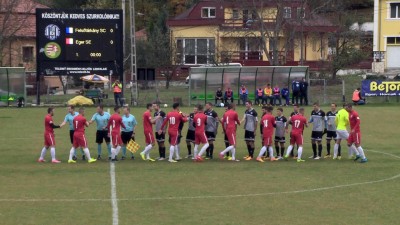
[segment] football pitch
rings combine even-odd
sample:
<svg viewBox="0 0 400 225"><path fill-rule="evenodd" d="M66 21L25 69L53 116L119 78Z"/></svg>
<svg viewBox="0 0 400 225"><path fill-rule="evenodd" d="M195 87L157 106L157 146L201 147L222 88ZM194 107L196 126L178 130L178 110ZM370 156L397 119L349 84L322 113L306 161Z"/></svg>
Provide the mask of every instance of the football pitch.
<svg viewBox="0 0 400 225"><path fill-rule="evenodd" d="M310 139L311 127L305 130L304 163L298 163L293 160L260 163L253 161L232 162L215 159L199 163L186 159L174 164L166 162L143 162L137 152L135 160L118 161L113 167L106 159L90 164L80 160L81 154L78 150L78 163L67 164L70 147L68 126L55 130L57 158L63 162L56 165L49 163L50 156L48 151L45 163L36 163L43 145L44 119L47 108L0 109L0 224L9 225L33 224L38 225L102 224L107 225L150 224L296 224L312 225L317 224L359 224L384 225L399 224L400 159L397 115L399 111L398 106L367 106L354 107L361 116L362 145L370 162L363 164L347 159L348 149L342 142L342 160L323 159L318 161L307 158L312 154ZM131 108L139 124L136 129L136 139L143 148L144 142L141 119L145 108ZM97 155L95 136L96 125L93 124L85 130L92 158ZM238 130L238 141L237 152L239 160L248 152L243 139L244 131L242 125ZM220 128L215 145L214 158L224 147L223 136ZM55 108L54 123L61 123L66 113L66 108ZM89 121L96 108L87 108L85 116ZM261 147L259 134L257 130L256 145L256 155ZM187 155L186 144L181 143L181 157ZM157 157L159 150L155 146L150 153L153 158ZM245 109L240 106L237 110L241 119ZM106 146L103 144L103 159L107 158ZM308 106L305 113L308 119L312 109ZM292 107L286 107L284 113L287 117ZM188 114L193 108L181 108ZM216 108L220 117L224 109ZM326 113L330 109L324 105L323 109ZM186 135L187 124L182 134ZM326 154L325 139L323 154ZM255 107L260 115L260 107Z"/></svg>

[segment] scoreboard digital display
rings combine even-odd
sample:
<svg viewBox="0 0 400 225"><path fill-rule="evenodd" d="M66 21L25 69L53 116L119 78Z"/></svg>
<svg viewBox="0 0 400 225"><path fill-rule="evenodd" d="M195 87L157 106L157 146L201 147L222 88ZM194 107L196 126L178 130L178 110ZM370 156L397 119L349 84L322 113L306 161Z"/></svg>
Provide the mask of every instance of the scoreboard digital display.
<svg viewBox="0 0 400 225"><path fill-rule="evenodd" d="M112 61L116 59L116 46L118 42L116 38L117 37L116 32L118 31L118 27L117 27L112 24L108 24L104 25L100 24L93 24L92 26L76 25L72 27L66 27L66 52L65 59L68 61L91 61L95 60L108 61Z"/></svg>
<svg viewBox="0 0 400 225"><path fill-rule="evenodd" d="M83 76L88 74L113 75L120 75L122 78L123 60L123 19L122 10L94 10L82 9L74 10L36 9L36 14L37 22L36 26L37 42L37 67L39 75L79 75Z"/></svg>

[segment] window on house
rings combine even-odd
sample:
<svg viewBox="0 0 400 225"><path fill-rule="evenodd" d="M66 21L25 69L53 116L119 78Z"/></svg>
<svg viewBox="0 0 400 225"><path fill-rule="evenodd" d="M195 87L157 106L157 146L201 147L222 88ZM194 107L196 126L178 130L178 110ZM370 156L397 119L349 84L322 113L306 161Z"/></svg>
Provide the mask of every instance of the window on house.
<svg viewBox="0 0 400 225"><path fill-rule="evenodd" d="M233 9L232 14L232 19L239 19L239 10L237 9Z"/></svg>
<svg viewBox="0 0 400 225"><path fill-rule="evenodd" d="M330 35L328 38L328 54L329 56L333 55L337 55L336 54L337 38L334 35Z"/></svg>
<svg viewBox="0 0 400 225"><path fill-rule="evenodd" d="M284 7L283 13L284 13L283 17L286 18L291 18L291 8L289 7Z"/></svg>
<svg viewBox="0 0 400 225"><path fill-rule="evenodd" d="M298 8L297 9L297 17L298 19L303 18L305 18L305 9L300 7Z"/></svg>
<svg viewBox="0 0 400 225"><path fill-rule="evenodd" d="M390 18L400 18L400 3L390 3Z"/></svg>
<svg viewBox="0 0 400 225"><path fill-rule="evenodd" d="M34 48L31 46L25 46L23 47L22 48L22 54L23 62L32 62L33 60L33 54Z"/></svg>
<svg viewBox="0 0 400 225"><path fill-rule="evenodd" d="M398 45L400 45L400 37L388 37L387 40L387 44Z"/></svg>
<svg viewBox="0 0 400 225"><path fill-rule="evenodd" d="M206 8L202 8L202 18L215 18L216 16L216 8L214 7L204 7Z"/></svg>
<svg viewBox="0 0 400 225"><path fill-rule="evenodd" d="M251 18L254 20L256 20L258 17L257 11L256 10L252 10L251 13Z"/></svg>
<svg viewBox="0 0 400 225"><path fill-rule="evenodd" d="M177 47L182 46L183 52L180 52L177 48L177 59L181 58L180 63L185 64L208 64L212 63L214 58L215 52L215 39L198 38L200 39L177 39Z"/></svg>
<svg viewBox="0 0 400 225"><path fill-rule="evenodd" d="M177 41L176 52L176 64L182 64L183 62L183 41L182 39L178 39Z"/></svg>
<svg viewBox="0 0 400 225"><path fill-rule="evenodd" d="M185 39L184 42L185 46L184 59L184 63L187 64L196 64L196 57L195 59L196 53L195 55L196 51L195 43L196 39Z"/></svg>
<svg viewBox="0 0 400 225"><path fill-rule="evenodd" d="M312 51L315 52L317 51L317 39L316 38L312 38Z"/></svg>

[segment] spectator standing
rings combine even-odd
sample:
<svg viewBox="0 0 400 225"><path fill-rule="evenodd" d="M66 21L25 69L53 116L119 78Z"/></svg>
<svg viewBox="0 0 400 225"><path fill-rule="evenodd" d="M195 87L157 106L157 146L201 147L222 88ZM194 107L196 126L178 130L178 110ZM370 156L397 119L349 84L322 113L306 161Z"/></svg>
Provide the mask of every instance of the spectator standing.
<svg viewBox="0 0 400 225"><path fill-rule="evenodd" d="M112 86L114 95L115 105L116 106L118 106L118 102L122 108L123 104L122 93L122 85L118 79L112 84Z"/></svg>
<svg viewBox="0 0 400 225"><path fill-rule="evenodd" d="M300 83L300 103L302 106L304 102L304 105L308 105L308 85L309 85L305 78L304 77Z"/></svg>
<svg viewBox="0 0 400 225"><path fill-rule="evenodd" d="M298 105L299 101L298 103L300 92L300 83L296 78L292 83L292 104L294 104Z"/></svg>

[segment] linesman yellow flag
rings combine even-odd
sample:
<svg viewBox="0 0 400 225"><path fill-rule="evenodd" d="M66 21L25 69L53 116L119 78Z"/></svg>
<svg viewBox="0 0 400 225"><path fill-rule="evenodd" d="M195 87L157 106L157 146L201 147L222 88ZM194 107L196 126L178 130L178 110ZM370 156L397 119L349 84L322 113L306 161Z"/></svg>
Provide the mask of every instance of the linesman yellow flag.
<svg viewBox="0 0 400 225"><path fill-rule="evenodd" d="M131 139L128 143L126 147L130 152L134 153L139 150L140 146L138 143Z"/></svg>

